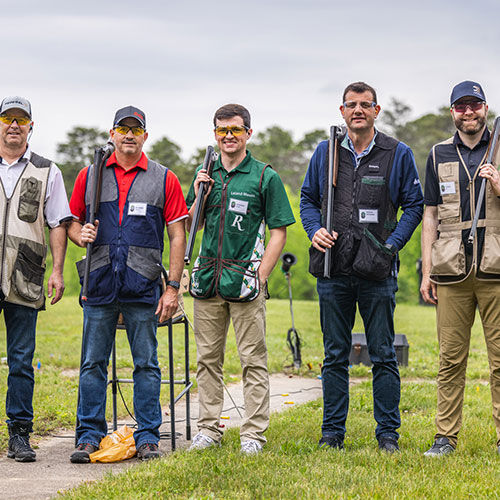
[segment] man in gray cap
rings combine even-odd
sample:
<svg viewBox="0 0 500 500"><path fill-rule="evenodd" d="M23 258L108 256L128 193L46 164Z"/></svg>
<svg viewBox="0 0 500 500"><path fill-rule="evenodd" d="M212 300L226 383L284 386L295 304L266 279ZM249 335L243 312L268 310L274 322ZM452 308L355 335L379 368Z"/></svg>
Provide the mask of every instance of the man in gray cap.
<svg viewBox="0 0 500 500"><path fill-rule="evenodd" d="M421 293L426 302L437 305L437 324L440 358L437 384L438 394L435 443L424 455L432 457L447 455L455 450L460 429L471 328L477 306L482 321L490 368L490 382L493 406L493 416L497 433L497 449L500 453L500 234L499 230L500 210L500 176L497 169L499 157L495 158L493 164L484 164L491 135L486 125L488 108L482 86L476 82L464 81L455 86L451 95L451 115L457 129L454 136L432 148L427 161L422 236L422 276ZM481 208L476 236L473 245L467 242L476 208L482 179L487 179L485 199Z"/></svg>
<svg viewBox="0 0 500 500"><path fill-rule="evenodd" d="M3 187L0 191L0 310L4 314L7 338L7 357L9 369L6 409L9 438L8 457L20 462L30 462L35 460L36 456L29 443L29 435L32 431L34 375L32 364L35 347L35 330L38 310L44 309L45 301L43 282L44 278L46 249L45 224L49 226L49 242L53 259L53 269L48 281L48 296L52 297L51 304L58 302L64 292L63 267L66 245L66 221L72 220L61 172L55 164L31 151L28 140L33 129L31 105L25 98L15 96L4 98L0 105L0 181Z"/></svg>

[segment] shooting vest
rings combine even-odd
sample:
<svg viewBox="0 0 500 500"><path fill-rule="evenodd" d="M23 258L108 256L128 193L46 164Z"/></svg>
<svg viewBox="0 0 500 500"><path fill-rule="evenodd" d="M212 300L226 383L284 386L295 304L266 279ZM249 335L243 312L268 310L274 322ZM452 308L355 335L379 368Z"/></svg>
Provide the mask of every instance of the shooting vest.
<svg viewBox="0 0 500 500"><path fill-rule="evenodd" d="M32 152L29 159L18 181L10 198L7 198L3 185L0 191L0 233L1 291L7 302L26 306L36 309L40 309L44 307L45 300L43 282L45 270L46 253L44 204L48 179L52 162Z"/></svg>
<svg viewBox="0 0 500 500"><path fill-rule="evenodd" d="M219 157L214 166L213 173L214 185L205 204L205 224L200 252L194 264L190 282L190 293L194 298L205 299L217 295L228 301L241 302L254 300L260 292L260 285L257 273L264 252L265 228L265 208L261 191L265 170L270 166L255 159L248 152L243 162L230 172L225 170Z"/></svg>
<svg viewBox="0 0 500 500"><path fill-rule="evenodd" d="M369 154L361 159L359 166L355 168L352 153L345 144L345 136L339 151L339 164L334 199L333 228L339 234L331 253L331 265L332 275L355 275L364 279L382 281L391 275L394 253L383 245L397 225L397 210L391 199L388 185L398 141L378 131L375 144ZM311 247L309 272L317 277L323 277L324 260L325 254ZM328 172L325 167L324 193L322 199L322 220L325 227L327 211ZM328 151L325 163L328 166Z"/></svg>
<svg viewBox="0 0 500 500"><path fill-rule="evenodd" d="M99 225L97 237L92 247L87 304L92 305L108 304L114 301L156 304L161 293L160 278L165 225L163 213L165 202L165 187L167 168L148 159L147 170L139 169L128 192L121 223L119 221L119 192L113 167L104 167L103 172L100 202L96 217L99 221ZM91 190L94 167L90 166L88 171L85 195L86 217L88 221L91 200ZM77 264L81 284L83 284L83 274L86 260L82 259Z"/></svg>
<svg viewBox="0 0 500 500"><path fill-rule="evenodd" d="M442 203L438 205L438 239L433 242L431 254L431 280L440 284L455 283L465 280L474 269L477 279L492 280L500 280L500 200L493 192L488 181L486 184L486 189L477 229L476 237L472 246L467 243L474 215L482 179L479 175L479 167L471 174L462 157L458 146L454 144L453 137L434 146L432 150L433 162L439 184ZM499 155L496 156L495 165L499 163Z"/></svg>

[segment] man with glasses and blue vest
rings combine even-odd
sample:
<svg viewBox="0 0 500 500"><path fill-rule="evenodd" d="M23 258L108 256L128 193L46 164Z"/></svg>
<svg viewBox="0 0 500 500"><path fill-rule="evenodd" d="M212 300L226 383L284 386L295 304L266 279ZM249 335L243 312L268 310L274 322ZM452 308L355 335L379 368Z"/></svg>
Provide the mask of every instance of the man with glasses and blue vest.
<svg viewBox="0 0 500 500"><path fill-rule="evenodd" d="M364 323L369 356L372 363L374 414L377 425L375 433L380 450L391 453L398 450L400 419L400 379L394 344L394 323L395 295L397 288L398 253L410 238L421 219L423 197L412 151L407 145L378 131L374 125L380 111L375 90L364 82L355 82L345 89L340 110L347 127L347 133L340 138L338 175L333 205L333 232L326 231L328 152L328 141L321 142L312 156L301 191L300 213L304 228L312 242L310 272L316 277L325 354L322 370L324 408L322 434L319 444L322 448L343 449L349 401L349 357L357 304ZM323 277L325 248L331 249L331 277ZM398 222L397 215L400 207L403 212Z"/></svg>
<svg viewBox="0 0 500 500"><path fill-rule="evenodd" d="M95 223L88 220L90 205L90 181L94 173L93 166L83 169L78 175L70 202L70 208L75 219L69 228L68 235L73 242L83 247L92 242L92 265L90 271L87 300L83 301L84 321L80 375L80 389L78 409L77 446L70 459L74 463L88 463L92 452L96 451L107 430L105 415L107 379L107 367L115 335L119 314L123 316L134 364L134 409L138 427L134 434L138 457L144 461L160 456L158 445L160 437L159 430L162 420L160 401L161 374L157 357L157 324L171 318L178 306L177 296L184 263L186 205L178 179L171 170L147 158L142 149L147 138L145 114L136 107L128 106L117 111L109 134L116 148L103 169L100 203ZM169 276L166 288L162 292L160 276L165 224L170 245Z"/></svg>
<svg viewBox="0 0 500 500"><path fill-rule="evenodd" d="M58 303L64 292L63 267L67 241L65 222L72 219L61 172L55 164L31 151L29 140L33 127L32 113L29 101L18 96L4 98L0 105L0 241L0 309L3 313L6 325L8 374L6 408L9 436L8 457L20 462L34 462L37 456L29 443L29 435L32 431L33 411L34 370L32 364L35 347L35 332L38 311L45 309L44 280L46 248L45 226L49 226L49 243L53 260L52 272L48 281L48 296L52 297L51 304Z"/></svg>

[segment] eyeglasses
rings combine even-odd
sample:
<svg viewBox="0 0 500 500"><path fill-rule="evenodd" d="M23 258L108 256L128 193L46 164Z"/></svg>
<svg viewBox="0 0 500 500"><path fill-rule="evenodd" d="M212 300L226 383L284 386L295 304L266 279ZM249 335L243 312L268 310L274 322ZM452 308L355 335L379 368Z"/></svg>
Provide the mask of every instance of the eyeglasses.
<svg viewBox="0 0 500 500"><path fill-rule="evenodd" d="M5 115L0 115L0 121L8 125L11 125L15 120L19 126L23 126L27 125L31 123L31 119L26 117L21 117Z"/></svg>
<svg viewBox="0 0 500 500"><path fill-rule="evenodd" d="M471 102L470 102L455 104L452 107L456 112L461 113L465 113L468 107L472 112L476 112L480 110L483 106L485 104L484 101L473 101Z"/></svg>
<svg viewBox="0 0 500 500"><path fill-rule="evenodd" d="M369 109L376 106L376 103L372 101L359 101L361 102L353 101L347 101L343 103L343 106L348 109L354 109L356 108L358 104L364 109Z"/></svg>
<svg viewBox="0 0 500 500"><path fill-rule="evenodd" d="M115 130L119 133L123 135L126 135L130 130L134 136L140 136L144 134L146 130L142 127L138 126L128 127L130 126L118 126L113 129Z"/></svg>
<svg viewBox="0 0 500 500"><path fill-rule="evenodd" d="M235 137L241 136L243 134L247 131L249 130L249 128L245 126L241 127L242 126L237 126L223 127L219 126L214 129L216 134L219 136L224 137L230 132Z"/></svg>

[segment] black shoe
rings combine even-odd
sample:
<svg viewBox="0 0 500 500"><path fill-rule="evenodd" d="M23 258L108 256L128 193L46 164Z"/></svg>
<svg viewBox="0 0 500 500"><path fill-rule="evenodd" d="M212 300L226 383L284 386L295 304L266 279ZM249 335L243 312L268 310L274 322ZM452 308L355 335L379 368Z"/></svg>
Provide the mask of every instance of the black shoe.
<svg viewBox="0 0 500 500"><path fill-rule="evenodd" d="M431 457L437 457L447 455L452 453L455 451L455 447L452 445L447 437L440 437L435 439L434 443L430 449L424 453L424 456Z"/></svg>
<svg viewBox="0 0 500 500"><path fill-rule="evenodd" d="M98 447L95 446L89 443L80 443L70 457L70 461L73 463L90 463L90 457L89 455L97 451L98 451Z"/></svg>
<svg viewBox="0 0 500 500"><path fill-rule="evenodd" d="M397 439L390 437L386 437L382 436L379 440L379 444L378 445L379 449L385 452L389 453L393 453L400 450L399 449L399 448Z"/></svg>
<svg viewBox="0 0 500 500"><path fill-rule="evenodd" d="M9 435L8 453L7 458L13 458L18 462L34 462L36 459L36 453L31 447L29 441L29 434L32 429L31 423L25 425L17 423L13 423L8 425Z"/></svg>
<svg viewBox="0 0 500 500"><path fill-rule="evenodd" d="M142 460L148 460L155 459L160 457L160 452L157 444L151 443L145 443L138 448L137 453L137 457Z"/></svg>
<svg viewBox="0 0 500 500"><path fill-rule="evenodd" d="M320 440L318 444L319 444L319 448L323 449L330 448L342 450L343 448L344 450L344 446L342 438L334 436L323 436Z"/></svg>

